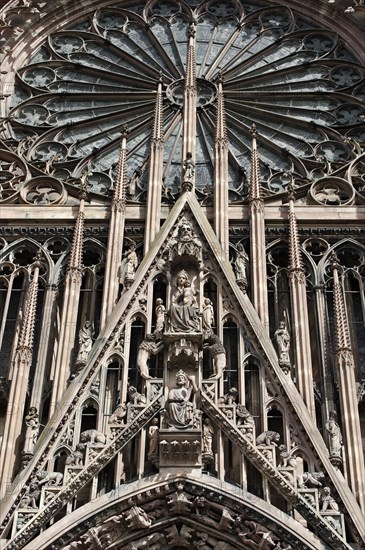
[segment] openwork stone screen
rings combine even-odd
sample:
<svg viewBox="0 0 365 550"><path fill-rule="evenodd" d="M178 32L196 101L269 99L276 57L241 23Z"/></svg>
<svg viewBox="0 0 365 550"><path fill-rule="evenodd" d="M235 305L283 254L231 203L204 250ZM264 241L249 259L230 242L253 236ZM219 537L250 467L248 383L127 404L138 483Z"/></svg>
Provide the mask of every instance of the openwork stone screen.
<svg viewBox="0 0 365 550"><path fill-rule="evenodd" d="M361 67L336 34L317 28L283 7L265 7L265 3L203 2L183 2L163 1L146 5L132 2L99 9L68 29L51 35L29 63L18 72L16 90L10 115L13 137L19 141L19 150L33 163L52 163L54 177L69 182L88 171L92 192L107 196L111 192L118 158L121 127L127 123L131 131L128 141L128 200L146 202L148 159L158 79L163 81L163 121L165 140L163 202L175 201L181 172L182 106L189 25L193 17L196 22L197 129L196 166L196 190L199 200L209 205L212 196L217 80L222 76L229 144L229 198L232 203L243 202L247 195L247 177L250 167L250 128L255 122L260 138L261 173L266 197L284 192L292 177L308 191L309 181L320 181L311 191L312 200L321 204L350 204L364 183L353 184L342 180L327 185L320 180L327 174L351 165L358 152L352 140L364 139L363 115L365 91ZM20 182L9 181L2 198L10 199ZM37 189L36 185L22 200L31 200Z"/></svg>

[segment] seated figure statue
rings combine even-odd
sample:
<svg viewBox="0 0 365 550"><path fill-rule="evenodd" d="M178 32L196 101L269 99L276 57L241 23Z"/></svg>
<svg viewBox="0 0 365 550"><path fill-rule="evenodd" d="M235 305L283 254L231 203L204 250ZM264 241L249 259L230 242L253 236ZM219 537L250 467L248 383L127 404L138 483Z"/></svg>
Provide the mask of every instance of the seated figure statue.
<svg viewBox="0 0 365 550"><path fill-rule="evenodd" d="M169 389L165 407L166 415L166 421L169 427L182 428L187 428L193 426L195 406L191 400L192 394L199 390L198 389L192 376L188 376L183 370L177 371L176 380L176 387Z"/></svg>
<svg viewBox="0 0 365 550"><path fill-rule="evenodd" d="M185 270L181 270L176 277L175 289L172 294L171 306L169 311L170 329L173 332L181 332L185 333L198 332L200 329L200 320L198 316L198 310L194 292L191 286L191 282L187 273Z"/></svg>

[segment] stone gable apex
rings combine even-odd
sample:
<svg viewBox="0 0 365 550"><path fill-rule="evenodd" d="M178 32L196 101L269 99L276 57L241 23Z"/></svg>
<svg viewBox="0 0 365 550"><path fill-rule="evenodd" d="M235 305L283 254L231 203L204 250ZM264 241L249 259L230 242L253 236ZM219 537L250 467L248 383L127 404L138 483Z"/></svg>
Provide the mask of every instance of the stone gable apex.
<svg viewBox="0 0 365 550"><path fill-rule="evenodd" d="M161 269L164 251L175 240L177 229L183 218L188 219L212 265L213 269L218 270L236 310L240 311L242 324L248 339L265 366L268 377L284 397L291 418L295 418L298 430L310 449L319 459L318 467L326 473L353 522L358 533L365 538L365 529L358 505L342 475L330 462L327 448L318 430L315 426L299 393L290 377L284 373L279 364L276 352L248 296L238 285L231 266L225 255L215 234L194 194L187 191L179 198L155 239L150 249L142 261L136 273L135 280L128 290L124 292L92 349L89 361L84 370L70 383L58 408L43 432L34 451L34 457L28 466L15 481L15 489L2 511L8 518L14 503L19 502L19 495L26 486L34 471L44 469L49 456L54 450L75 408L95 378L95 374L103 364L115 345L116 338L123 324L131 313L145 287Z"/></svg>

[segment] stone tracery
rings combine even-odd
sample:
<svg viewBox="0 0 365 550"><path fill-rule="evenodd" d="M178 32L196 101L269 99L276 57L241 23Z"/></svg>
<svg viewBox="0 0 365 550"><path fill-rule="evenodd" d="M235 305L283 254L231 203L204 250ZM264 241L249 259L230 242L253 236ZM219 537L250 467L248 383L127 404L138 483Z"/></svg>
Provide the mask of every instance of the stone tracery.
<svg viewBox="0 0 365 550"><path fill-rule="evenodd" d="M147 269L142 258L140 267L134 247L126 253L127 262L120 274L121 287L118 296L123 297L131 287L134 295L127 306L119 307L122 312L113 330L107 326L103 344L99 344L97 364L90 369L87 356L85 371L77 374L87 394L98 399L106 397L105 412L97 411L106 426L100 433L92 427L84 449L79 447L78 436L85 433L81 411L83 405L72 412L68 409L65 418L72 416L72 422L62 436L71 449L66 467L67 474L60 498L56 494L58 489L46 485L44 490L32 486L23 501L32 508L29 517L39 509L49 519L64 500L70 502L91 479L106 466L111 457L115 458L116 479L131 481L134 475L143 476L150 463L161 472L172 467L183 468L189 466L197 473L203 469L213 475L227 476L242 485L244 473L237 467L237 452L246 453L260 473L266 474L275 487L282 487L281 495L288 491L288 500L324 530L325 536L332 540L331 527L341 536L344 532L342 518L333 502L333 488L314 493L301 486L303 500L296 500L291 490L296 487L297 458L303 460L297 452L289 450L300 437L285 429L289 413L285 413L285 396L279 385L283 382L273 366L265 363L269 359L276 365L267 342L263 344L264 354L253 326L258 322L248 321L238 330L236 320L247 314L246 295L237 291L232 274L226 266L223 281L219 281L222 271L215 259L221 253L218 240L211 237L198 215L195 202L193 212L186 208L165 231L161 254ZM300 192L301 200L316 200L322 204L339 206L352 203L355 196L350 182L337 190L330 185L334 170L344 170L356 155L348 141L343 147L334 139L327 139L324 144L315 146L315 154L308 166L314 168L310 176L315 180L318 176L318 193L306 183ZM201 531L195 534L190 526L180 525L161 535L157 533L138 539L136 545L143 548L147 544L164 544L163 539L171 543L183 540L188 543L193 535L197 547L229 547L230 542L216 539L212 534ZM117 14L99 11L95 24L104 29L107 36L112 29L114 39L131 44L133 33L140 36L138 23L126 25L128 16L122 8ZM33 148L33 139L26 158L29 167L36 158L37 167L57 178L57 170L69 170L58 165L67 158L47 144L36 143ZM87 56L104 53L99 40L93 43L85 36L70 46L70 34L52 38L54 49L64 55L79 54L74 58L84 62ZM104 181L106 186L93 186L92 193L98 194L102 188L106 192L112 168L96 171L84 169L86 165L71 175L67 185L68 192L72 185ZM176 170L176 178L187 196L196 184L196 195L202 203L198 177L201 166L195 157L183 172ZM327 59L334 46L333 36L310 33L301 39L307 50ZM285 10L279 9L272 14L265 9L257 18L269 38L273 20L280 23L276 26L284 32L294 16ZM243 357L251 362L246 372L255 372L254 355L259 356L261 380L270 369L272 377L259 389L255 388L254 373L243 382L234 358ZM271 164L269 177L263 168L270 192L264 200L289 189L293 178L286 170L278 176ZM130 200L143 198L143 174L146 166L133 166L133 152L128 163L135 170L129 174L127 192ZM184 388L184 398L176 400L183 411L181 424L175 420L179 415L172 412L159 419L156 415L164 404L167 412L174 399L162 400L163 385L170 391ZM269 253L270 276L277 286L278 292L284 293L283 274L287 264L273 248ZM39 72L36 68L22 73L23 80L31 86L45 87L57 83L56 77L45 69ZM240 525L239 535L246 544L259 544L267 531L252 524ZM212 89L197 78L197 103L208 120L213 103L209 95ZM274 420L278 424L284 446L278 449L275 440L264 438L262 449L255 437ZM138 523L140 529L151 527L149 512L135 502L128 517ZM248 282L245 271L252 268L246 255L236 266L236 279L241 291L246 291ZM131 448L120 444L122 430L128 445L134 437L139 454L137 467L124 462ZM313 240L308 245L308 252L318 262L331 248L330 243L317 242L317 249ZM240 13L229 9L231 5L212 3L206 8L218 17ZM27 537L33 526L27 527L26 513L21 509L16 512L15 530L24 526ZM280 301L279 311L275 311L275 319L290 319L289 309L284 297ZM240 72L239 52L228 64L228 74L235 78ZM172 27L172 34L179 32L179 24L184 29L187 19L182 16L165 24L165 29ZM19 110L20 116L41 117L43 111L32 108ZM203 505L204 512L195 515L206 517L214 527L220 524L222 518L207 514ZM182 386L174 387L174 378L183 368L186 372ZM100 162L104 153L102 144L100 149L92 150L92 162ZM46 207L52 202L48 196L33 200L35 205ZM199 23L189 26L189 38L199 37ZM265 387L265 404L255 409L255 400ZM164 291L161 284L155 294L150 290L162 273L164 277ZM119 371L105 373L106 365L102 363L103 354L109 354L107 361L113 361L111 371ZM178 4L164 2L159 10L179 10ZM240 234L233 262L244 252ZM138 151L137 132L132 133L130 144L134 152ZM290 359L287 345L285 360L288 370L298 368ZM360 273L363 258L346 267ZM78 142L70 148L74 161L80 151ZM96 260L91 259L86 274L98 269ZM341 84L341 70L338 66L331 74ZM59 255L57 242L50 244L54 259ZM97 532L92 529L84 540L97 540ZM150 451L146 453L146 430L149 425ZM358 72L350 71L351 84L357 83ZM140 61L146 60L149 54L140 50L137 57ZM132 65L123 69L134 71L129 53L124 60ZM313 519L305 501L315 508L316 514ZM225 460L225 455L234 457L234 468ZM271 539L267 534L268 543L280 547L281 542ZM97 318L92 298L87 306ZM80 394L75 393L73 405L79 406ZM221 429L228 438L223 450ZM278 412L275 420L269 419L272 409ZM319 468L310 456L310 469ZM278 399L275 407L271 408L270 397ZM48 497L56 499L47 509ZM179 275L183 281L173 290ZM218 297L224 296L224 306L216 296L218 286ZM199 390L202 390L203 404L199 403ZM348 191L349 198L342 198L344 189ZM180 166L188 158L179 156ZM71 190L67 201L75 200ZM183 92L176 86L175 97ZM228 317L221 324L222 312ZM24 186L19 194L26 198ZM153 66L149 73L154 83ZM141 113L140 124L143 129L144 119ZM44 453L41 459L45 465L47 459ZM154 3L150 13L159 8ZM228 114L233 118L227 100ZM80 275L83 268L80 264L77 268ZM114 523L121 522L120 517L116 516ZM344 263L351 261L343 254ZM136 228L128 228L131 236ZM120 36L130 36L125 42ZM131 379L126 382L126 370ZM330 119L321 113L328 124ZM32 525L39 525L36 517ZM86 51L81 51L86 40ZM195 93L193 84L189 93ZM357 191L356 200L362 199ZM174 297L177 288L180 296ZM19 126L25 121L20 117ZM236 338L239 331L242 340ZM245 395L245 383L249 389ZM328 525L323 527L322 521L326 521ZM266 429L265 434L274 432ZM49 71L57 71L54 66ZM198 229L197 218L201 224Z"/></svg>

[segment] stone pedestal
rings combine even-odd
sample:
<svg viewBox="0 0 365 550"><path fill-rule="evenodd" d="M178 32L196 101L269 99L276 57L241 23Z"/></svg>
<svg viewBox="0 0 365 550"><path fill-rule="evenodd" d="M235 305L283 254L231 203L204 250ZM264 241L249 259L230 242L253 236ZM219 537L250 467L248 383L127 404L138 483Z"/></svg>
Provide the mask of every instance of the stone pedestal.
<svg viewBox="0 0 365 550"><path fill-rule="evenodd" d="M202 348L202 344L203 336L201 332L197 333L179 333L169 332L164 334L163 339L166 346L167 343L168 349L168 362L169 368L173 369L176 368L188 370L189 368L198 369L199 363L199 352Z"/></svg>
<svg viewBox="0 0 365 550"><path fill-rule="evenodd" d="M176 468L201 471L202 465L202 439L200 430L191 430L187 431L175 430L167 430L161 429L159 433L159 467L161 473L165 469L173 469L176 473Z"/></svg>

